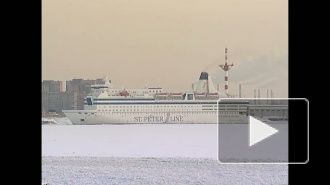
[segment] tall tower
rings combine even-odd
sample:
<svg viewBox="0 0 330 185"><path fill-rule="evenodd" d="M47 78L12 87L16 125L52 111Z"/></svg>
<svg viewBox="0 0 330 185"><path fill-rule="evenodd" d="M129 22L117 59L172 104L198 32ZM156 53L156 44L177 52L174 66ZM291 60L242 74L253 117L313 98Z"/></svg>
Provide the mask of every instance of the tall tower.
<svg viewBox="0 0 330 185"><path fill-rule="evenodd" d="M229 65L227 63L227 50L229 49L225 48L225 65L219 65L219 67L220 67L226 72L225 81L225 90L227 95L229 95L228 83L228 79L229 71L232 66L234 66L233 63Z"/></svg>

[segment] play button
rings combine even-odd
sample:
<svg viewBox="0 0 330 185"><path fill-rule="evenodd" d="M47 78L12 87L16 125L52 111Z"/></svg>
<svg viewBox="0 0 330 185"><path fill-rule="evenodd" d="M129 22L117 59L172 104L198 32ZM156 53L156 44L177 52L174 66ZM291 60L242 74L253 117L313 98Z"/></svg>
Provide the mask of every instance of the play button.
<svg viewBox="0 0 330 185"><path fill-rule="evenodd" d="M251 116L249 116L249 145L250 147L263 140L278 132L278 130L274 128Z"/></svg>
<svg viewBox="0 0 330 185"><path fill-rule="evenodd" d="M289 160L289 138L288 140L289 112L288 99L275 99L271 103L269 99L237 99L229 98L227 99L221 98L218 103L218 145L218 160L220 163L255 164L265 164L274 163L287 164Z"/></svg>

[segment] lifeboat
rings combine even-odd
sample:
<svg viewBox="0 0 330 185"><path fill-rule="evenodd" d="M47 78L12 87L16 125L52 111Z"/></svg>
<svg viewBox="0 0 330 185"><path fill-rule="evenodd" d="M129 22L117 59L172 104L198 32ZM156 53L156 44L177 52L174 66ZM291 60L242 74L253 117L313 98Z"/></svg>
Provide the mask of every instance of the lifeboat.
<svg viewBox="0 0 330 185"><path fill-rule="evenodd" d="M206 95L210 96L219 96L219 94L217 93L210 93Z"/></svg>
<svg viewBox="0 0 330 185"><path fill-rule="evenodd" d="M182 96L182 93L171 93L171 96Z"/></svg>
<svg viewBox="0 0 330 185"><path fill-rule="evenodd" d="M197 96L198 97L202 97L206 96L206 93L195 93L195 98Z"/></svg>
<svg viewBox="0 0 330 185"><path fill-rule="evenodd" d="M129 93L126 91L122 91L121 93L120 91L120 96L126 96L124 97L129 96Z"/></svg>
<svg viewBox="0 0 330 185"><path fill-rule="evenodd" d="M170 94L168 93L157 93L156 96L168 96Z"/></svg>

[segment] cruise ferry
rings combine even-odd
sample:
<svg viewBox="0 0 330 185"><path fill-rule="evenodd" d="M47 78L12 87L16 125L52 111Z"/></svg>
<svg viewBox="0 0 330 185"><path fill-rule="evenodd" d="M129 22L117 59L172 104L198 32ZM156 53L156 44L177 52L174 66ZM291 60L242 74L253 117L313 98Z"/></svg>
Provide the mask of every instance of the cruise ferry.
<svg viewBox="0 0 330 185"><path fill-rule="evenodd" d="M105 84L96 84L91 86L91 94L85 98L84 110L63 110L63 112L70 120L75 125L83 125L88 124L92 125L105 124L183 124L210 124L223 123L247 123L247 111L248 101L237 100L229 100L227 95L219 92L215 89L211 76L206 72L202 72L198 81L197 88L189 92L181 93L164 92L161 87L151 88L146 87L139 89L119 89L114 87L110 80L105 79ZM217 101L221 98L227 98L225 101Z"/></svg>

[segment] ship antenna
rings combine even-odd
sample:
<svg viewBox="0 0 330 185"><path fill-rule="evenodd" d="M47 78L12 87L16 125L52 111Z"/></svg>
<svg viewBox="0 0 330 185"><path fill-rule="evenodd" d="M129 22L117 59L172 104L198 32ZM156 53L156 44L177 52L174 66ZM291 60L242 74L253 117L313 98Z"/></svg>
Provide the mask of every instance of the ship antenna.
<svg viewBox="0 0 330 185"><path fill-rule="evenodd" d="M225 51L225 62L227 65L227 52L228 48L226 46Z"/></svg>

